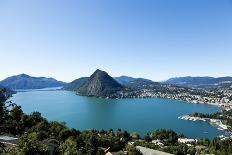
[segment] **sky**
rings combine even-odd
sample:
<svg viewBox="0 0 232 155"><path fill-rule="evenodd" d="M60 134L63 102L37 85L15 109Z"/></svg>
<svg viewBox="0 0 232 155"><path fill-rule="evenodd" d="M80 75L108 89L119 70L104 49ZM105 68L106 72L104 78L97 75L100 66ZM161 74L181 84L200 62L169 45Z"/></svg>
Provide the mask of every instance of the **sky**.
<svg viewBox="0 0 232 155"><path fill-rule="evenodd" d="M38 76L53 77L61 81L69 82L77 78L90 75L97 69L105 70L112 76L128 75L127 76L150 78L155 81L161 81L172 77L189 76L232 76L232 0L48 0L0 0L0 80L13 75L24 73L34 76Z"/></svg>

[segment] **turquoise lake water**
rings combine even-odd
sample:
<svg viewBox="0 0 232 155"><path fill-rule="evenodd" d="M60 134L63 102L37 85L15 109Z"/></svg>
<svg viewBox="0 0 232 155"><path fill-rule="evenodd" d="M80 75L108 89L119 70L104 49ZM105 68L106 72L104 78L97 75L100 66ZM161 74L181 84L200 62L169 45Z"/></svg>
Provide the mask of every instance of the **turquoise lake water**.
<svg viewBox="0 0 232 155"><path fill-rule="evenodd" d="M55 91L33 91L19 92L10 99L22 107L23 111L29 114L34 111L38 111L51 122L53 120L66 122L68 127L75 128L80 130L91 129L103 129L107 130L111 128L115 130L120 128L132 132L137 132L143 135L156 129L164 128L173 130L177 132L193 138L212 138L224 134L224 132L219 130L216 128L205 122L191 121L187 121L178 119L179 116L196 112L212 113L220 110L218 107L210 105L200 104L193 104L180 101L164 99L155 99L157 98L149 99L100 99L92 97L87 97L79 96L72 92L60 90Z"/></svg>

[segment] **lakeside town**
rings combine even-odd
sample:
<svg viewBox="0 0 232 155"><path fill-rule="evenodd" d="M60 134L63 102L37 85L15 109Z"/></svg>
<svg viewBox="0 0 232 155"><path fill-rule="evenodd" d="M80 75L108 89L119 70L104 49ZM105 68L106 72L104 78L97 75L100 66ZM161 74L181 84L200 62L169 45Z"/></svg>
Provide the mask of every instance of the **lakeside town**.
<svg viewBox="0 0 232 155"><path fill-rule="evenodd" d="M171 85L166 85L162 86L162 89L154 89L153 86L144 88L139 90L132 90L134 91L129 90L120 92L118 95L116 93L116 98L164 98L177 100L184 101L197 104L209 104L218 106L228 111L232 109L232 88L224 88L208 90L202 89L195 89L185 88L175 87Z"/></svg>

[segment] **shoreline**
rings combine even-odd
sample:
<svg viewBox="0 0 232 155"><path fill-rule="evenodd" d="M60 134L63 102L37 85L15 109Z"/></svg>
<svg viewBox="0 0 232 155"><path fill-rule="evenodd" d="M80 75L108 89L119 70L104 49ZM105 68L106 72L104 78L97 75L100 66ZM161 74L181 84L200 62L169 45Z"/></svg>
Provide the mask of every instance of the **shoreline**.
<svg viewBox="0 0 232 155"><path fill-rule="evenodd" d="M232 138L232 131L227 130L230 128L232 128L228 125L223 124L221 120L219 119L204 118L196 117L188 115L182 115L184 116L179 116L178 119L192 121L201 121L206 122L213 126L216 126L218 130L225 131L223 132L228 133L230 138Z"/></svg>
<svg viewBox="0 0 232 155"><path fill-rule="evenodd" d="M99 96L90 96L77 93L79 92L71 91L73 92L77 95L81 96L92 97L103 99L145 99L154 98L167 99L172 100L181 101L193 104L203 104L216 106L224 110L228 111L232 109L232 107L228 108L227 106L226 108L224 104L223 106L223 103L208 102L204 102L200 100L195 99L193 100L188 98L190 97L184 97L180 98L167 95L160 95L156 94L144 95L130 96L132 95L122 95L118 96L120 95L106 96L103 97ZM228 103L231 104L232 104L232 103Z"/></svg>
<svg viewBox="0 0 232 155"><path fill-rule="evenodd" d="M90 96L79 94L78 92L74 91L67 90L63 89L60 89L60 87L52 87L54 88L44 89L34 89L20 90L15 93L20 92L37 91L63 91L61 90L73 92L77 95L79 96L94 97L102 99L138 99L155 98L167 99L181 101L193 104L203 104L216 106L223 109L223 110L227 110L227 111L232 109L232 108L227 108L221 103L205 102L198 100L193 100L189 99L189 97L184 98L180 98L167 95L162 95L162 96L155 94L150 95L152 94L145 96L147 95L129 96L123 96L125 95L118 96L118 95L102 97L98 96Z"/></svg>

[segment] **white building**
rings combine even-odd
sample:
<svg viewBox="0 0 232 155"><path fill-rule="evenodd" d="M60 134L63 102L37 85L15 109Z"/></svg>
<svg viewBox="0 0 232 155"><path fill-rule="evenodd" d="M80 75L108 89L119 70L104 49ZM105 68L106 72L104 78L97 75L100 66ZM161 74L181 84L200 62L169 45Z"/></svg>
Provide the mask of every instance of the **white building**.
<svg viewBox="0 0 232 155"><path fill-rule="evenodd" d="M178 138L178 142L181 143L185 143L183 144L189 143L193 143L197 141L194 139L182 138Z"/></svg>
<svg viewBox="0 0 232 155"><path fill-rule="evenodd" d="M161 141L157 139L158 140L152 140L152 143L161 147L165 146L164 145Z"/></svg>

